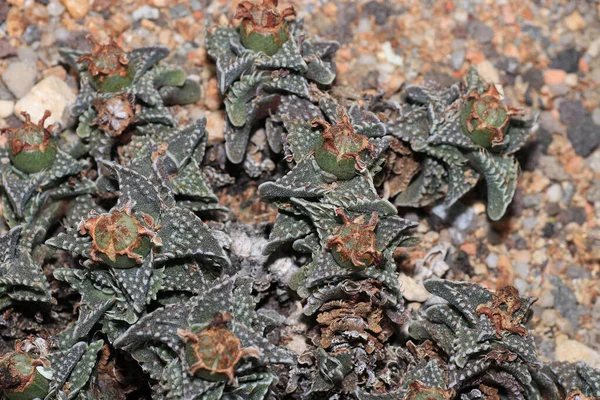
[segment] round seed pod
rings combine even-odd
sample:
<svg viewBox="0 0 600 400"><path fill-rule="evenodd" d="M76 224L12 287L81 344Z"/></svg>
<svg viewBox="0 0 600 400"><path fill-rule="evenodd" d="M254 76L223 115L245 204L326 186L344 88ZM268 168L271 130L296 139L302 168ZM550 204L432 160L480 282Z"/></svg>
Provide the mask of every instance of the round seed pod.
<svg viewBox="0 0 600 400"><path fill-rule="evenodd" d="M235 376L235 368L244 355L260 356L258 350L253 348L244 349L238 337L226 327L227 322L231 317L224 313L218 313L212 323L206 329L200 329L195 327L190 330L179 330L178 333L185 343L184 355L187 362L190 374L207 380L216 381L228 380L229 384L234 382Z"/></svg>
<svg viewBox="0 0 600 400"><path fill-rule="evenodd" d="M289 39L289 32L286 20L286 17L295 16L295 11L293 7L289 7L280 12L277 8L278 0L263 0L262 4L255 4L248 1L241 2L238 6L235 18L242 20L240 28L240 40L245 47L256 52L262 52L270 56L274 55Z"/></svg>
<svg viewBox="0 0 600 400"><path fill-rule="evenodd" d="M150 253L156 238L156 234L144 226L131 212L130 208L126 207L121 210L115 210L110 213L102 214L88 219L79 226L80 234L89 234L92 238L92 247L89 257L96 262L103 262L115 268L131 268L142 263L143 258Z"/></svg>
<svg viewBox="0 0 600 400"><path fill-rule="evenodd" d="M99 92L118 92L131 85L134 75L133 67L129 62L128 54L111 38L109 45L101 45L88 36L94 45L94 47L91 54L86 54L80 57L77 62L80 63L87 62L87 68L90 84Z"/></svg>
<svg viewBox="0 0 600 400"><path fill-rule="evenodd" d="M377 250L375 229L378 222L377 212L373 214L367 223L364 222L364 214L351 221L343 212L341 208L335 213L343 219L344 224L336 228L330 237L327 245L330 250L335 261L342 267L355 270L361 270L373 265L381 265L383 261L383 256L381 252Z"/></svg>
<svg viewBox="0 0 600 400"><path fill-rule="evenodd" d="M344 180L348 180L355 176L356 172L364 169L364 163L361 158L365 150L372 150L372 146L369 142L367 137L356 133L347 115L342 114L334 126L323 120L317 120L313 121L313 126L323 128L323 132L322 137L318 140L314 150L315 159L318 165L325 171L334 175L339 179Z"/></svg>
<svg viewBox="0 0 600 400"><path fill-rule="evenodd" d="M9 158L13 166L25 173L29 174L36 173L51 167L56 159L57 151L57 144L50 131L44 127L45 120L51 115L47 110L40 121L36 124L32 123L29 115L25 112L22 113L26 120L23 126L19 128L8 128L3 130L3 133L8 133Z"/></svg>
<svg viewBox="0 0 600 400"><path fill-rule="evenodd" d="M42 358L36 359L21 351L18 347L16 351L8 353L0 359L0 391L10 400L29 400L37 398L45 398L48 393L49 387L49 380L40 373L37 369L38 366L50 365L47 359Z"/></svg>
<svg viewBox="0 0 600 400"><path fill-rule="evenodd" d="M507 141L505 134L510 122L512 116L521 114L521 110L509 107L502 103L502 97L494 85L490 85L487 91L481 94L476 91L471 92L467 95L467 99L460 112L460 123L462 132L466 135L476 144L487 149L499 150L503 148Z"/></svg>

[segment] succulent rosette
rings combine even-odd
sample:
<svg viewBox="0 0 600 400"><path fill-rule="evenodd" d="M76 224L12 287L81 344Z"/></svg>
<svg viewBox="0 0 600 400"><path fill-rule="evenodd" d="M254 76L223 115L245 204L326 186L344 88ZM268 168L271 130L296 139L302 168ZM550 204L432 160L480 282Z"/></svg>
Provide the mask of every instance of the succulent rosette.
<svg viewBox="0 0 600 400"><path fill-rule="evenodd" d="M136 127L148 124L174 125L174 121L166 106L196 102L200 96L199 84L187 78L184 70L159 62L168 56L170 50L165 47L145 47L126 52L112 38L108 44L99 44L90 37L94 46L91 53L62 49L63 58L78 71L80 80L80 92L71 110L72 115L79 117L79 122L76 132L86 142L90 152L98 159L110 160L110 150L115 142L127 132L135 131Z"/></svg>
<svg viewBox="0 0 600 400"><path fill-rule="evenodd" d="M293 355L288 351L273 345L264 337L265 321L255 310L256 301L252 295L252 279L233 276L218 282L203 293L184 302L165 306L143 317L114 342L115 347L128 351L155 383L153 387L158 398L249 398L264 399L276 377L268 368L273 364L291 364L295 362Z"/></svg>
<svg viewBox="0 0 600 400"><path fill-rule="evenodd" d="M50 342L40 338L33 340L28 339L16 342L14 351L4 354L0 359L0 392L10 400L53 399L78 399L89 390L90 380L94 372L98 354L104 343L103 339L88 343L81 341L66 349L60 349L50 352Z"/></svg>
<svg viewBox="0 0 600 400"><path fill-rule="evenodd" d="M68 177L76 175L88 164L84 161L77 161L66 152L60 149L54 126L45 127L45 121L51 114L47 111L37 124L32 122L29 115L24 112L25 122L21 127L2 129L2 133L8 135L8 145L0 150L0 157L7 159L0 167L2 178L2 201L5 220L10 227L25 221L30 221L51 193L58 197L78 191L73 189L76 183L71 184L71 191L64 187L58 188Z"/></svg>
<svg viewBox="0 0 600 400"><path fill-rule="evenodd" d="M405 177L412 182L395 199L395 204L400 206L421 207L431 205L443 199L445 205L450 206L472 189L481 178L485 180L487 188L487 211L491 220L498 220L503 216L514 195L517 185L519 166L514 154L523 146L537 127L535 120L525 119L522 110L506 106L497 87L482 81L475 69L471 68L468 73L466 86L454 85L447 89L439 89L410 85L405 88L403 94L407 103L400 117L394 118L387 123L388 132L409 145L411 150L420 158L420 169L411 169L411 176Z"/></svg>
<svg viewBox="0 0 600 400"><path fill-rule="evenodd" d="M101 209L92 202L82 201L77 209L79 223L49 240L47 244L85 258L86 269L56 269L55 276L59 279L67 281L81 291L83 298L89 298L85 311L80 313L80 322L89 319L90 314L99 318L103 315L98 310L102 309L110 319L117 321L112 326L112 333L116 335L120 326L125 327L134 322L150 301L156 298L159 291L187 291L190 285L203 282L205 278L201 266L206 265L205 271L218 270L230 264L228 258L209 228L191 210L177 206L169 191L131 169L107 161L104 165L117 180L120 195L115 206L107 212ZM70 221L77 221L75 212L70 215ZM190 291L201 290L201 286Z"/></svg>
<svg viewBox="0 0 600 400"><path fill-rule="evenodd" d="M200 212L226 209L218 204L218 200L200 166L205 153L205 149L208 136L205 129L206 121L203 117L187 127L177 128L158 129L153 133L135 138L123 151L123 162L129 164L131 168L149 179L156 184L166 186L178 204L196 212ZM154 129L149 125L148 129Z"/></svg>
<svg viewBox="0 0 600 400"><path fill-rule="evenodd" d="M312 119L296 118L292 115L283 115L282 119L284 123L289 154L288 160L293 161L294 165L290 172L274 182L266 182L260 186L260 193L267 198L276 201L290 197L310 199L316 199L354 179L360 179L361 175L376 173L380 169L381 156L389 144L391 139L387 137L385 127L373 113L366 111L355 105L346 110L331 100L324 98L320 102L321 117Z"/></svg>
<svg viewBox="0 0 600 400"><path fill-rule="evenodd" d="M228 115L225 134L227 155L232 162L239 163L243 161L251 129L257 122L273 113L278 113L278 108L284 97L302 107L305 100L310 100L309 83L328 85L332 83L335 77L335 67L331 59L340 45L334 41L316 41L304 36L301 21L294 19L295 13L292 7L279 12L276 0L265 0L260 4L244 1L239 4L235 18L240 21L239 27L221 26L214 27L207 37L206 43L208 54L216 61L218 87L221 93L225 95L225 107ZM272 149L277 152L281 149L281 130L267 122L267 137Z"/></svg>
<svg viewBox="0 0 600 400"><path fill-rule="evenodd" d="M425 282L425 287L432 293L444 299L444 303L432 305L422 312L423 319L414 322L409 328L410 336L417 340L433 342L437 350L431 354L443 361L444 383L456 393L464 393L462 398L471 399L485 398L492 395L518 399L560 399L576 390L580 390L591 396L598 392L600 375L588 367L581 370L583 376L588 378L573 379L573 385L567 384L561 388L560 379L553 375L551 366L543 364L537 355L534 339L524 325L530 317L530 308L536 298L520 296L516 288L508 286L492 292L478 284L431 279ZM577 376L577 366L571 366L569 372L576 372L571 376ZM555 364L556 371L561 371L560 365Z"/></svg>
<svg viewBox="0 0 600 400"><path fill-rule="evenodd" d="M373 175L380 169L380 156L389 143L384 127L374 114L353 106L347 110L324 97L320 102L319 117L308 120L284 115L282 119L287 131L288 159L296 164L289 173L276 181L262 184L258 190L280 209L265 250L268 255L286 243L291 243L294 250L311 255L311 260L292 276L289 284L305 301L303 311L305 315L316 317L317 325L312 336L312 346L298 361L307 366L294 369L286 390L320 398L334 392L351 393L361 387L372 389L385 384L377 377L377 372L386 361L385 346L389 339L408 320L392 254L397 247L414 245L418 240L407 233L416 224L397 216L396 207L378 196L373 184Z"/></svg>

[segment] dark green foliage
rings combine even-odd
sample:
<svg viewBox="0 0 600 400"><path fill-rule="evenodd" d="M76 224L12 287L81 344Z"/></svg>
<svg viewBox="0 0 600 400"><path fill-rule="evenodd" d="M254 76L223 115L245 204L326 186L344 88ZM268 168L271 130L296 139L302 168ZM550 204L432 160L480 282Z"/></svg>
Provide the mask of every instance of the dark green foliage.
<svg viewBox="0 0 600 400"><path fill-rule="evenodd" d="M339 43L332 41L319 42L304 36L300 20L285 21L283 17L294 15L285 9L282 16L276 8L276 2L267 1L262 5L253 5L247 1L239 5L237 18L243 18L241 31L233 27L217 26L209 34L206 41L208 53L216 62L218 85L220 92L225 95L225 106L228 116L225 135L227 155L232 162L239 163L243 161L251 130L254 124L270 114L278 114L285 113L281 109L284 100L293 104L295 108L304 109L304 100L312 100L308 83L313 82L322 85L330 85L335 77L335 67L331 58L339 47ZM281 17L276 29L281 29L275 35L283 34L288 40L273 39L272 33L267 33L263 36L248 36L244 27L253 25L251 9L265 8ZM276 152L281 151L281 129L276 117L267 124L267 135L270 146ZM254 29L255 35L259 32Z"/></svg>
<svg viewBox="0 0 600 400"><path fill-rule="evenodd" d="M500 96L494 87L483 82L473 67L468 73L466 86L454 85L446 89L440 89L408 85L404 90L405 104L402 109L402 115L388 122L387 126L390 133L410 145L411 151L420 156L420 170L406 189L396 197L395 204L400 206L423 207L441 200L449 207L475 186L481 176L485 180L488 194L487 198L488 214L492 220L499 220L504 214L515 193L519 169L518 163L514 155L524 144L537 127L535 120L520 119L521 111L505 107L498 110ZM485 95L494 99L488 102L479 101L475 115L488 116L493 128L484 128L481 123L477 129L477 118L468 118L473 108L474 97L481 99ZM467 126L467 119L472 127L471 132ZM498 123L494 118L503 120Z"/></svg>

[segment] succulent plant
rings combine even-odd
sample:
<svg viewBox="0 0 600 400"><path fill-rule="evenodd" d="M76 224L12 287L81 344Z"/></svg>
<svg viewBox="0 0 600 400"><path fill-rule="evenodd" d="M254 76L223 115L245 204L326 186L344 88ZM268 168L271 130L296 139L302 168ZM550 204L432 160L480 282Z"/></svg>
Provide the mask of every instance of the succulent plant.
<svg viewBox="0 0 600 400"><path fill-rule="evenodd" d="M0 391L10 400L27 400L37 398L43 398L47 395L49 387L48 373L44 371L50 366L50 362L44 357L36 357L27 353L23 348L23 344L18 341L15 345L15 351L5 354L0 359Z"/></svg>
<svg viewBox="0 0 600 400"><path fill-rule="evenodd" d="M356 104L346 110L331 100L324 98L319 101L324 118L308 120L301 117L294 118L286 114L282 116L285 128L290 153L287 159L295 163L294 167L283 177L274 182L266 182L260 186L260 191L263 196L274 199L291 197L311 199L321 197L330 191L356 179L369 171L374 173L378 171L381 163L381 155L390 143L390 138L385 136L386 131L384 126L373 113L362 110Z"/></svg>
<svg viewBox="0 0 600 400"><path fill-rule="evenodd" d="M287 392L299 391L307 395L322 396L335 390L344 393L354 392L360 385L372 388L383 385L375 371L383 365L387 356L384 346L392 334L408 320L401 294L393 251L399 246L409 246L418 242L406 232L417 224L398 217L394 206L377 195L373 183L373 176L380 168L380 155L390 143L382 123L372 114L354 105L347 110L325 97L320 102L321 116L313 120L293 119L288 115L281 116L286 129L291 161L296 163L289 173L275 182L267 182L258 187L262 195L279 207L279 212L266 250L269 254L286 242L291 242L294 250L311 254L312 259L291 278L289 286L305 299L304 315L316 316L317 327L313 339L314 348L298 360L311 367L295 369L287 388Z"/></svg>
<svg viewBox="0 0 600 400"><path fill-rule="evenodd" d="M66 61L78 71L80 80L80 91L75 103L71 108L71 113L80 118L76 132L83 140L82 145L98 160L111 160L111 149L126 132L136 132L135 128L149 124L159 124L163 126L174 126L174 121L166 106L196 102L200 96L199 84L187 78L183 70L159 62L168 55L169 51L166 47L148 47L126 52L112 38L108 44L102 45L90 38L94 45L92 52L85 54L78 51L62 49L61 53Z"/></svg>
<svg viewBox="0 0 600 400"><path fill-rule="evenodd" d="M8 135L8 146L0 150L0 156L8 161L1 166L3 191L2 196L3 211L5 220L9 226L15 226L22 222L31 220L52 193L59 197L66 194L64 188L56 189L69 177L78 174L85 166L87 162L74 160L70 155L59 148L53 126L45 128L44 124L50 113L46 111L42 119L36 124L31 121L29 115L23 111L25 122L22 127L1 129L1 133Z"/></svg>
<svg viewBox="0 0 600 400"><path fill-rule="evenodd" d="M162 118L168 123L173 122L164 106L164 101L161 95L161 89L170 87L191 89L188 85L192 85L181 69L157 63L169 55L168 47L149 47L137 48L130 52L124 51L112 37L108 44L101 44L95 41L92 36L87 36L94 45L92 53L84 53L74 50L62 49L61 53L67 62L79 72L81 86L79 95L71 111L76 116L88 110L94 100L99 99L109 100L116 94L129 93L135 95L135 100L140 102L141 110L140 118L154 119ZM173 93L169 91L169 96L173 97ZM184 102L175 102L180 105ZM198 86L195 90L200 91Z"/></svg>
<svg viewBox="0 0 600 400"><path fill-rule="evenodd" d="M387 122L388 132L409 145L410 149L420 157L420 166L418 170L410 169L410 175L403 180L411 180L410 185L396 197L395 204L400 206L421 207L433 204L442 198L445 205L450 206L475 186L482 176L487 184L487 204L489 217L496 221L503 216L516 190L519 165L514 155L524 144L537 127L536 121L523 119L523 111L502 104L502 97L496 86L484 83L472 67L467 74L467 86L454 85L446 89L438 89L409 85L404 90L403 95L407 103L402 109L402 115Z"/></svg>
<svg viewBox="0 0 600 400"><path fill-rule="evenodd" d="M112 320L111 327L106 328L111 337L134 322L145 309L146 304L156 298L158 291L189 291L202 290L201 286L192 290L188 287L204 280L200 265L206 265L207 271L213 268L219 269L229 264L227 256L207 226L192 211L177 206L171 193L133 170L107 162L103 165L109 169L117 180L120 194L116 205L107 212L94 207L80 207L78 227L72 226L47 242L50 246L69 251L86 259L87 270L57 269L54 274L58 279L65 280L75 287L86 301L86 308L80 314L80 322L89 320L94 315L97 321L102 315L98 310L105 314L105 320ZM71 221L77 221L76 214L72 214ZM79 338L71 333L70 341Z"/></svg>
<svg viewBox="0 0 600 400"><path fill-rule="evenodd" d="M448 365L442 370L446 385L465 399L472 399L493 397L515 399L560 399L579 390L584 395L598 395L600 372L581 364L558 363L545 366L538 357L534 341L524 325L531 314L530 307L536 298L520 296L516 288L507 286L494 293L476 284L430 279L424 283L427 289L447 302L430 306L423 313L423 320L414 322L409 328L410 335L419 341L428 340L433 342L438 350L434 357L438 357ZM562 371L569 371L562 378L558 377Z"/></svg>
<svg viewBox="0 0 600 400"><path fill-rule="evenodd" d="M127 155L124 159L129 163L132 169L149 178L154 184L167 186L179 204L197 212L226 209L218 204L218 199L212 191L206 177L200 167L204 154L208 136L205 129L206 121L203 117L185 128L169 128L149 126L144 129L147 134L136 139L122 151Z"/></svg>
<svg viewBox="0 0 600 400"><path fill-rule="evenodd" d="M89 344L85 342L79 342L67 349L61 349L50 352L50 342L40 338L33 340L28 339L22 342L16 342L15 351L7 353L0 358L0 390L9 400L54 399L80 399L89 397L81 397L82 392L87 391L90 378L96 363L97 355L103 344L103 340L95 341Z"/></svg>
<svg viewBox="0 0 600 400"><path fill-rule="evenodd" d="M16 226L0 237L0 252L2 256L0 267L0 298L8 297L10 299L20 301L36 301L50 303L52 299L49 292L49 286L42 270L38 263L40 257L36 255L35 259L32 254L31 237L28 237L34 229L34 227L24 226Z"/></svg>
<svg viewBox="0 0 600 400"><path fill-rule="evenodd" d="M279 12L276 0L263 0L262 5L245 1L239 3L235 19L241 20L239 28L227 26L217 26L209 34L206 40L208 54L216 61L218 86L221 93L225 95L225 106L228 116L225 133L227 156L235 164L243 161L252 127L260 120L272 113L279 113L278 108L286 96L288 101L303 106L305 100L310 100L309 82L324 85L330 85L335 77L335 67L331 58L340 45L333 41L315 41L304 37L301 21L289 18L294 16L295 12L292 7ZM279 128L267 122L267 135L270 146L274 151L279 152L281 148L281 137Z"/></svg>
<svg viewBox="0 0 600 400"><path fill-rule="evenodd" d="M252 279L234 276L225 278L201 294L186 301L160 308L143 317L114 342L115 347L125 349L136 359L153 380L158 382L154 387L157 398L251 398L261 399L265 397L276 376L267 369L270 364L292 364L295 358L287 351L272 345L263 336L264 326L259 315L254 311L256 303L252 295Z"/></svg>

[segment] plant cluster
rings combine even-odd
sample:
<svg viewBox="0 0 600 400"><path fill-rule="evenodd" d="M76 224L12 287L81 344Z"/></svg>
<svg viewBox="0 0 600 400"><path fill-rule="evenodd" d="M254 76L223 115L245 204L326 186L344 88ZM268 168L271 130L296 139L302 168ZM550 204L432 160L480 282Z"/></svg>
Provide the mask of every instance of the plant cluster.
<svg viewBox="0 0 600 400"><path fill-rule="evenodd" d="M473 66L468 72L466 85L456 84L448 88L428 87L407 85L402 92L404 104L396 104L386 124L389 133L399 140L394 149L394 158L406 159L408 167L394 172L401 176L389 194L395 197L395 204L404 207L425 207L441 200L449 207L467 193L483 178L487 187L487 212L491 220L499 220L503 216L515 193L520 166L514 155L522 147L537 128L536 119L525 119L523 110L503 105L503 96L496 85L484 82Z"/></svg>
<svg viewBox="0 0 600 400"><path fill-rule="evenodd" d="M277 0L263 0L261 4L244 1L239 4L234 19L239 23L239 27L219 26L213 28L206 39L208 54L216 61L218 87L220 92L225 95L225 105L227 116L225 135L227 156L230 161L237 164L243 161L251 131L258 121L269 117L265 125L268 142L272 150L277 153L281 152L283 130L279 116L288 108L306 108L312 101L308 84L329 85L335 78L335 66L332 59L340 44L334 41L319 41L306 37L302 27L302 21L294 18L295 12L293 6L279 11Z"/></svg>
<svg viewBox="0 0 600 400"><path fill-rule="evenodd" d="M107 44L94 43L90 53L67 50L61 52L79 75L81 90L71 111L78 125L64 131L45 124L48 113L37 124L25 113L22 127L5 129L7 147L0 149L1 201L5 232L0 238L0 310L25 304L53 306L57 283L78 294L77 320L52 337L19 339L13 350L0 356L0 390L8 400L100 399L115 400L144 396L154 399L335 399L586 400L600 398L600 372L582 363L541 362L527 325L535 298L522 296L511 285L493 292L477 284L431 279L424 284L434 297L417 312L409 312L403 299L396 259L399 249L420 242L410 231L418 223L400 217L388 194L398 206L423 207L441 201L451 206L483 177L488 189L488 213L491 219L501 219L515 192L518 166L514 155L535 128L535 121L524 119L522 111L503 104L499 88L484 83L472 69L465 84L443 89L406 85L401 105L377 98L345 106L321 90L335 80L334 56L338 43L307 39L292 7L279 11L275 0L239 3L236 15L239 26L213 28L207 39L208 54L216 60L218 88L225 95L227 156L233 163L243 162L250 132L263 118L271 150L282 155L290 171L259 186L260 195L279 210L259 267L273 268L283 254L297 263L277 275L277 297L260 287L260 271L246 271L231 245L227 229L215 230L201 220L224 211L202 167L207 139L204 118L184 127L177 126L167 107L197 101L201 87L178 68L164 63L168 50L157 46L125 52L113 39ZM301 352L283 336L292 329L276 310L296 296L301 300ZM57 280L50 285L44 271ZM131 375L136 368L143 380Z"/></svg>
<svg viewBox="0 0 600 400"><path fill-rule="evenodd" d="M295 251L310 253L312 259L293 276L289 284L305 300L304 315L316 317L317 324L313 340L314 348L301 356L287 388L288 394L298 391L306 395L323 396L336 392L349 393L364 385L370 388L381 388L386 385L376 374L386 359L385 345L394 332L398 332L408 320L401 294L393 253L397 247L414 245L418 240L407 233L416 223L398 217L395 206L377 196L372 177L381 169L382 155L390 143L385 127L374 114L355 104L347 109L324 96L319 103L319 117L309 120L286 114L282 116L290 151L289 160L295 164L289 173L276 181L263 183L259 188L261 194L278 207L279 211L266 251L272 251L289 241Z"/></svg>

